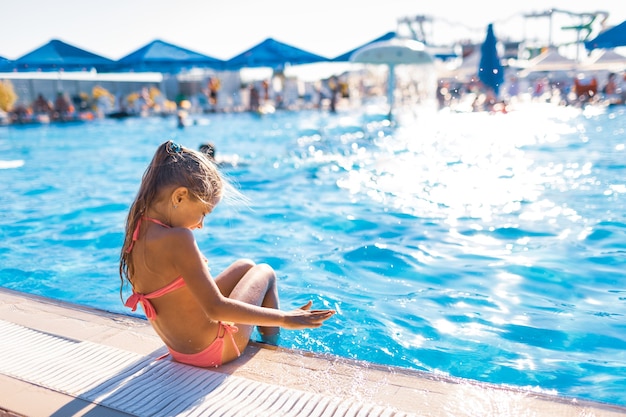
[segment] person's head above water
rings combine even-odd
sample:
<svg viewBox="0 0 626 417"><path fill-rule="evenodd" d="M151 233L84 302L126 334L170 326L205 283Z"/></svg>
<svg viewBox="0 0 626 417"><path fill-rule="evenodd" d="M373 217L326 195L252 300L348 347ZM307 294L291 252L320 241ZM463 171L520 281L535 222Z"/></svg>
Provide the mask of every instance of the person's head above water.
<svg viewBox="0 0 626 417"><path fill-rule="evenodd" d="M213 160L215 159L215 145L211 143L204 143L199 146L199 151L204 153L208 156Z"/></svg>

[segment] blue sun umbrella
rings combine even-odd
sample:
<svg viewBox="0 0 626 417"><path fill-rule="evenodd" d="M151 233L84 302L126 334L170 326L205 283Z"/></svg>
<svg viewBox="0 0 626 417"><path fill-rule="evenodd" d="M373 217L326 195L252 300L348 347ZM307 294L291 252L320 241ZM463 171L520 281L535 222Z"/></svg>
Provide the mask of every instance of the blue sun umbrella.
<svg viewBox="0 0 626 417"><path fill-rule="evenodd" d="M94 67L99 71L104 71L113 68L115 62L109 59L82 49L57 39L53 39L46 44L26 54L12 62L13 66L20 71L58 71L62 70L77 71L87 71Z"/></svg>
<svg viewBox="0 0 626 417"><path fill-rule="evenodd" d="M585 42L585 47L589 50L600 48L609 49L624 46L626 46L626 20L620 24L602 32L595 38Z"/></svg>
<svg viewBox="0 0 626 417"><path fill-rule="evenodd" d="M200 68L210 68L216 70L222 68L224 61L216 58L199 53L159 39L156 39L122 58L117 61L117 70L122 71L147 72L159 72L173 74L180 73L183 69Z"/></svg>
<svg viewBox="0 0 626 417"><path fill-rule="evenodd" d="M493 25L489 24L487 28L487 32L485 40L481 46L481 56L478 71L478 78L484 85L492 89L497 98L499 91L504 81L504 73L497 50L497 40L493 31Z"/></svg>
<svg viewBox="0 0 626 417"><path fill-rule="evenodd" d="M272 68L276 70L282 70L289 65L298 65L315 63L320 62L329 62L328 58L313 53L279 41L272 38L266 38L265 40L249 49L230 59L225 62L225 69L230 70L239 70L243 68L258 68L265 67Z"/></svg>
<svg viewBox="0 0 626 417"><path fill-rule="evenodd" d="M386 33L383 35L364 44L359 46L336 57L330 61L337 62L349 62L352 55L357 51L362 48L378 42L390 40L397 37L397 33L392 31Z"/></svg>
<svg viewBox="0 0 626 417"><path fill-rule="evenodd" d="M1 56L0 57L0 72L3 71L9 71L10 69L10 65L11 61L8 59Z"/></svg>

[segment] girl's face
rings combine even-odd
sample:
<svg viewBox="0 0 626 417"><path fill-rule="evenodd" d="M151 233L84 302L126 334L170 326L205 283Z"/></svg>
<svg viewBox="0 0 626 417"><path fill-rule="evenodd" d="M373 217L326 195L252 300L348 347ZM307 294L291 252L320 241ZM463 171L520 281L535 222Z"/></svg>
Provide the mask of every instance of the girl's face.
<svg viewBox="0 0 626 417"><path fill-rule="evenodd" d="M206 203L196 199L187 199L179 205L180 206L175 210L181 212L175 213L180 222L180 227L184 227L192 230L195 229L202 229L205 217L213 211L213 209L217 203L217 201L213 204L206 204Z"/></svg>
<svg viewBox="0 0 626 417"><path fill-rule="evenodd" d="M177 227L182 227L190 229L201 229L203 226L204 219L213 209L219 200L213 202L213 204L209 204L193 197L187 192L177 201L176 207L172 212L172 226Z"/></svg>
<svg viewBox="0 0 626 417"><path fill-rule="evenodd" d="M182 223L181 226L190 229L202 229L205 216L210 213L212 209L210 208L204 203L198 200L189 200L177 207L177 210L182 209L179 217Z"/></svg>

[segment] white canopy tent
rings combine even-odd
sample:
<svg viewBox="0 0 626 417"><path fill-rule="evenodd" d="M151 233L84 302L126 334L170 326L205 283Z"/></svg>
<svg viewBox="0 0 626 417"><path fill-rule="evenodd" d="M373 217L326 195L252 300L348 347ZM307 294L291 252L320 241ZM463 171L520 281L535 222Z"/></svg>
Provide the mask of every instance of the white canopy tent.
<svg viewBox="0 0 626 417"><path fill-rule="evenodd" d="M551 48L530 60L525 68L520 72L520 76L524 77L533 72L545 72L566 71L576 70L579 66L576 60L565 57L559 54L557 50L553 48Z"/></svg>
<svg viewBox="0 0 626 417"><path fill-rule="evenodd" d="M581 65L581 70L604 71L608 71L617 72L626 70L626 56L620 54L611 49L595 49L590 55L588 60Z"/></svg>

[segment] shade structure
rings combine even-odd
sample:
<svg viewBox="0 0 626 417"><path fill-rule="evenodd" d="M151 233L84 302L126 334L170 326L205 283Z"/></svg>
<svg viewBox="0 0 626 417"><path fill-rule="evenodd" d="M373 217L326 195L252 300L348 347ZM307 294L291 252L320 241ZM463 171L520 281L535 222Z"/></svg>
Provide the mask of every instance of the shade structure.
<svg viewBox="0 0 626 417"><path fill-rule="evenodd" d="M605 70L618 72L626 69L626 56L620 54L611 49L597 49L592 52L589 60L581 65L581 69L588 70L593 70L600 71Z"/></svg>
<svg viewBox="0 0 626 417"><path fill-rule="evenodd" d="M497 49L497 40L494 33L492 24L488 24L485 39L481 46L481 54L478 69L478 78L483 84L493 90L494 94L498 97L500 88L504 81L504 72Z"/></svg>
<svg viewBox="0 0 626 417"><path fill-rule="evenodd" d="M395 79L395 65L433 65L434 72L434 58L427 52L423 43L409 39L392 38L388 40L371 43L359 49L352 54L349 62L365 64L388 65L388 87L387 98L389 105L389 118L391 121L394 101Z"/></svg>
<svg viewBox="0 0 626 417"><path fill-rule="evenodd" d="M46 44L26 54L12 62L13 68L22 71L57 71L62 70L66 71L87 70L94 68L98 71L104 71L112 69L115 64L115 61L74 46L60 40L54 39Z"/></svg>
<svg viewBox="0 0 626 417"><path fill-rule="evenodd" d="M464 57L461 63L458 67L451 69L443 69L439 71L438 76L441 78L453 79L464 83L469 82L476 78L479 66L480 58L480 52L476 50L470 53L468 56Z"/></svg>
<svg viewBox="0 0 626 417"><path fill-rule="evenodd" d="M371 43L355 51L350 57L350 61L355 63L372 64L385 64L390 65L409 64L414 65L433 64L433 57L427 52L423 43L414 40L408 39L393 38L393 39Z"/></svg>
<svg viewBox="0 0 626 417"><path fill-rule="evenodd" d="M591 50L599 48L603 48L608 49L622 46L626 46L626 20L620 24L602 32L595 38L585 42L586 49Z"/></svg>
<svg viewBox="0 0 626 417"><path fill-rule="evenodd" d="M11 67L11 61L8 59L1 56L0 57L0 71L5 71L10 69Z"/></svg>
<svg viewBox="0 0 626 417"><path fill-rule="evenodd" d="M268 67L277 70L281 70L290 65L297 65L331 61L327 58L270 38L268 38L258 44L226 61L223 67L228 70L237 70L243 68L253 68Z"/></svg>
<svg viewBox="0 0 626 417"><path fill-rule="evenodd" d="M332 59L333 62L348 62L353 53L371 44L383 41L387 41L396 37L396 32L390 31L376 38L365 43L342 54Z"/></svg>
<svg viewBox="0 0 626 417"><path fill-rule="evenodd" d="M553 48L551 48L530 60L527 67L519 73L523 77L533 72L546 72L567 71L572 70L577 68L577 63L575 60L567 58L559 54L557 50Z"/></svg>
<svg viewBox="0 0 626 417"><path fill-rule="evenodd" d="M216 58L193 51L167 42L157 39L118 60L116 66L118 71L151 72L157 72L175 74L185 69L200 68L222 69L224 61Z"/></svg>
<svg viewBox="0 0 626 417"><path fill-rule="evenodd" d="M397 33L393 31L390 31L380 36L361 45L331 59L331 61L336 62L349 62L351 57L354 52L367 46L371 44L383 41L387 41L399 37ZM452 51L447 48L438 47L434 47L424 44L427 51L434 57L445 59L451 58L457 55Z"/></svg>

